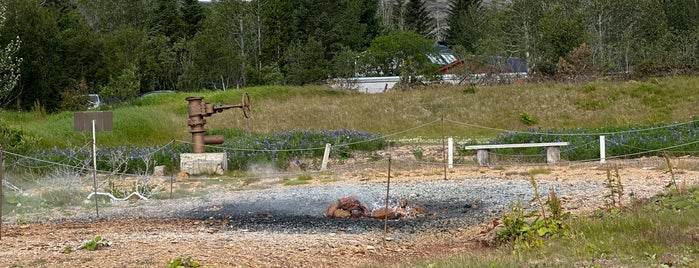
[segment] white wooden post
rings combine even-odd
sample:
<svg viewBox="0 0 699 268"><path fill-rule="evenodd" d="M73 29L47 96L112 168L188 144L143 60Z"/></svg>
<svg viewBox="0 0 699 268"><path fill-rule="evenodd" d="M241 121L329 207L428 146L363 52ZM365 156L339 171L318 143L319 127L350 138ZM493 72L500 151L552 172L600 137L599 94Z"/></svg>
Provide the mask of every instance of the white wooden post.
<svg viewBox="0 0 699 268"><path fill-rule="evenodd" d="M600 163L605 163L606 161L606 148L605 136L601 136L599 137L600 149Z"/></svg>
<svg viewBox="0 0 699 268"><path fill-rule="evenodd" d="M454 138L450 137L448 139L448 166L450 169L453 168L453 151L454 147L453 143L453 139Z"/></svg>
<svg viewBox="0 0 699 268"><path fill-rule="evenodd" d="M323 158L321 167L321 171L325 171L327 168L327 163L328 163L331 146L330 142L329 144L328 142L325 147L324 155Z"/></svg>

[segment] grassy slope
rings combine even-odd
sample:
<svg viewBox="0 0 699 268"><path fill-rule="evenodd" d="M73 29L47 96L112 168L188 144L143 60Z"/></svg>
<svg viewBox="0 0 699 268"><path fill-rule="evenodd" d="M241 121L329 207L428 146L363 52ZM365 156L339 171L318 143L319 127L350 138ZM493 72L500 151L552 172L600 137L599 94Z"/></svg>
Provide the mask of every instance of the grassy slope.
<svg viewBox="0 0 699 268"><path fill-rule="evenodd" d="M238 128L252 132L263 133L296 129L353 129L386 135L445 118L444 135L466 138L492 137L499 131L464 126L450 121L510 130L528 128L520 120L520 113L528 113L538 120L538 126L545 128L597 127L607 125L614 125L685 121L699 114L696 105L699 94L699 78L659 78L641 82L596 82L588 84L524 84L475 88L475 93L471 93L464 87L446 87L368 95L352 92L328 90L322 87L259 87L243 89L251 95L252 119L243 119L241 110L228 110L207 118L206 129ZM113 107L114 131L98 134L98 143L106 145L154 145L166 143L173 139L189 141L185 97L190 96L203 96L208 103L239 104L243 90L230 90L204 93L182 93L150 96L128 105ZM89 134L73 132L73 117L71 112L42 116L36 113L0 112L1 122L41 138L41 146L70 146L80 144L89 139ZM396 137L441 137L442 124L436 123L423 128L403 133Z"/></svg>
<svg viewBox="0 0 699 268"><path fill-rule="evenodd" d="M680 196L676 193L657 197L645 202L638 201L634 207L628 208L619 213L602 213L597 217L579 217L566 222L570 229L565 237L547 239L544 246L527 249L514 250L507 246L491 250L480 250L446 259L426 260L405 265L402 267L676 267L699 267L699 229L696 224L699 219L699 190L694 188Z"/></svg>

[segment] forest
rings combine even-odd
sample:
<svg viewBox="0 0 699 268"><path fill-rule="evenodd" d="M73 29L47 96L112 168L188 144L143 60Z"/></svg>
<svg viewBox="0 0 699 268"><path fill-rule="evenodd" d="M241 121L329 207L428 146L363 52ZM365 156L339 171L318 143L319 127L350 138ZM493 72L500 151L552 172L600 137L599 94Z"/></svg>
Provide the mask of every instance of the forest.
<svg viewBox="0 0 699 268"><path fill-rule="evenodd" d="M529 77L559 80L597 79L607 77L633 79L654 76L695 74L699 68L699 5L697 1L673 0L454 0L448 1L400 0L224 0L205 2L194 0L0 0L0 109L55 112L81 109L79 97L91 93L98 93L111 103L130 101L145 93L158 90L197 91L233 89L261 85L301 85L326 83L329 78L392 75L439 75L438 67L425 56L436 52L437 44L445 45L462 58L482 56L517 57L528 62ZM444 16L436 16L438 10L443 10Z"/></svg>

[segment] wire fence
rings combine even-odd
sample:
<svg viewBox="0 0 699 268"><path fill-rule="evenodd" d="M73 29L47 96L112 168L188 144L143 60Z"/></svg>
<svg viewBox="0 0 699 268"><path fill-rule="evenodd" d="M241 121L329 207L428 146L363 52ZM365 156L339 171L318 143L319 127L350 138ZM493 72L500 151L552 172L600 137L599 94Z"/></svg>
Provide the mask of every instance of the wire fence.
<svg viewBox="0 0 699 268"><path fill-rule="evenodd" d="M391 140L385 148L377 151L363 151L351 150L350 146L373 141L380 138L372 137L365 140L330 145L337 156L327 159L327 168L322 170L323 157L314 156L290 159L288 165L281 169L270 163L253 163L245 170L229 170L225 175L190 177L181 173L177 166L170 166L170 171L165 171L158 159L163 156L177 158L175 147L192 146L190 141L174 140L156 147L127 154L122 150L113 150L108 154L98 155L104 166L109 168L97 170L97 188L92 187L92 159L84 157L84 150L91 150L91 143L63 153L58 158L45 155L31 156L0 150L4 158L4 168L0 178L3 188L3 205L13 208L2 213L19 213L42 207L52 207L70 205L81 205L89 198L100 198L105 202L129 200L135 192L138 199L186 197L186 181L196 180L205 184L212 183L211 177L231 187L241 189L251 185L288 184L300 183L301 178L309 176L322 181L330 182L354 176L365 176L359 180L385 180L389 157L393 163L392 176L398 177L402 174L416 173L426 177L450 179L454 170L482 168L475 159L475 152L462 149L468 138L455 142L452 148L446 148L444 139L422 140L418 143L404 140ZM490 168L553 166L584 167L599 167L602 163L601 157L546 163L546 152L531 154L522 152L512 153L493 151L491 153L493 164ZM643 148L633 144L617 144L634 148L638 152L619 155L606 155L604 160L616 165L634 167L662 167L666 161L660 157L646 157L650 155L659 155L663 152L696 144L699 140L688 140L681 144L670 145L660 148ZM213 151L260 153L278 152L323 151L326 147L292 148L278 150L239 148L207 145L207 149ZM534 133L492 128L449 120L436 120L401 131L384 135L380 139L395 137L441 122L453 123L460 126L498 130L504 133ZM691 121L670 125L624 131L584 134L589 136L614 135L655 130L697 123ZM671 156L671 162L677 167L699 170L699 164L693 159L681 156ZM597 142L593 139L584 143L572 145L562 151L594 146ZM675 150L676 154L697 155L697 150ZM556 133L537 133L554 137ZM138 161L136 170L129 166ZM568 137L574 135L563 133L559 137Z"/></svg>

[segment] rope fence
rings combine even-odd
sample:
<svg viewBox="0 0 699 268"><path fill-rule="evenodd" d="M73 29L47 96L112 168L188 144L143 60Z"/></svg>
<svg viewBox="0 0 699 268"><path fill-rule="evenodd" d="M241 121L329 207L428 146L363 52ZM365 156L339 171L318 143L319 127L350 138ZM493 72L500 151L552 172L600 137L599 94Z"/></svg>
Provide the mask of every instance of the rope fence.
<svg viewBox="0 0 699 268"><path fill-rule="evenodd" d="M13 206L15 210L21 210L19 200L30 198L25 196L29 187L44 188L55 195L45 194L39 197L45 203L60 203L62 194L83 194L87 199L108 197L108 202L121 202L136 197L142 200L168 197L165 193L169 190L169 198L173 197L173 188L184 187L174 178L179 176L176 166L167 174L154 175L155 167L163 164L155 160L156 156L164 154L175 154L174 147L191 146L191 142L173 139L169 142L134 154L103 155L106 159L99 159L105 165L116 168L109 170L97 170L100 192L90 190L89 174L92 170L89 159L80 159L81 151L90 150L88 144L66 154L62 159L52 159L20 154L0 149L0 160L4 160L4 168L0 165L0 178L4 194L12 194L11 199L2 194L3 204ZM506 133L520 133L566 137L582 135L529 132L493 128L445 119L432 121L408 129L364 140L330 145L330 149L338 155L325 160L320 157L306 157L288 160L295 162L283 170L269 165L237 172L230 171L222 176L213 176L226 183L237 183L243 185L260 181L268 182L275 181L286 182L296 180L302 176L308 176L339 180L358 171L367 170L382 174L391 160L393 172L398 173L421 169L434 169L430 175L443 175L446 180L451 170L462 168L480 168L474 158L474 152L458 149L471 140L457 136L457 142L451 142L453 148L445 148L445 139L421 140L390 140L387 147L377 152L351 151L350 146L398 136L443 122L469 127L496 130ZM571 166L569 167L599 165L601 158L592 158L577 160L564 160L551 165L537 160L546 157L546 153L532 154L519 153L511 154L491 151L498 167ZM650 155L697 144L699 139L661 148L644 148L631 144L620 144L640 151L621 155L606 155L606 159L620 165L637 166L650 164L660 166L664 165L664 159L638 159L637 157ZM240 148L207 145L207 149L213 151L236 151L254 153L324 151L327 147L299 148L290 148L277 150ZM696 123L697 120L670 125L625 131L583 134L590 136L596 136L642 132ZM581 148L591 148L596 146L596 138L589 141L564 148L562 153ZM142 161L140 172L128 172L131 161ZM676 156L670 159L676 164L689 160ZM679 149L676 153L695 154L699 152ZM447 159L446 150L454 151L454 156ZM321 170L321 164L328 160L326 169ZM189 178L196 180L207 180L203 177ZM177 158L176 154L168 156Z"/></svg>

